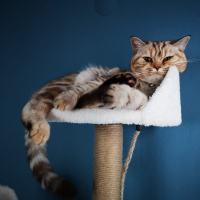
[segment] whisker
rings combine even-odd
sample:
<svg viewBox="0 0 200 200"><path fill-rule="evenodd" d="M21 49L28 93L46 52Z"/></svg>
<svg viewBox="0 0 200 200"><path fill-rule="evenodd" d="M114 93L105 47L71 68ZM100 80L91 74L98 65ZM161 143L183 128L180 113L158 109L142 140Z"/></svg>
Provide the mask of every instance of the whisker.
<svg viewBox="0 0 200 200"><path fill-rule="evenodd" d="M179 64L190 63L196 62L200 60L200 59L194 59L196 60L191 60L183 61L175 62L175 64Z"/></svg>
<svg viewBox="0 0 200 200"><path fill-rule="evenodd" d="M188 62L191 62L189 63L199 61L200 59L199 58L197 59L188 59Z"/></svg>
<svg viewBox="0 0 200 200"><path fill-rule="evenodd" d="M177 64L189 63L186 61L180 61L172 63L176 65Z"/></svg>

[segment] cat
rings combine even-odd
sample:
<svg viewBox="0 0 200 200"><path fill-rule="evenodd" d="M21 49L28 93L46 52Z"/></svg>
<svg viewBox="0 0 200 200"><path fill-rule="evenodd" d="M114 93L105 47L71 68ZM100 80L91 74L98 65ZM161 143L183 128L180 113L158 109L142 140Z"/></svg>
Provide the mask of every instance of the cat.
<svg viewBox="0 0 200 200"><path fill-rule="evenodd" d="M123 108L142 109L148 101L165 76L170 66L175 65L180 72L184 72L187 65L187 61L184 50L191 36L187 36L176 41L148 42L143 41L136 37L131 37L131 44L133 49L134 55L131 59L131 72L116 67L111 69L99 67L91 67L79 73L70 74L58 79L51 81L33 96L24 107L21 116L22 122L26 129L25 138L25 144L27 152L27 157L33 174L41 184L43 188L45 188L58 195L69 198L74 196L77 192L75 187L69 182L59 177L53 170L48 159L45 144L50 135L50 127L46 119L49 112L54 108L61 110L68 110L82 108L104 107L109 108Z"/></svg>

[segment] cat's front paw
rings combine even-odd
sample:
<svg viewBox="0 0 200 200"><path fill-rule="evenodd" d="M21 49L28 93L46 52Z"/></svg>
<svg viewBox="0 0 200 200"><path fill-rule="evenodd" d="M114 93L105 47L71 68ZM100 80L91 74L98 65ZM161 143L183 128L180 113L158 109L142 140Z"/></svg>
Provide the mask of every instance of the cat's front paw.
<svg viewBox="0 0 200 200"><path fill-rule="evenodd" d="M47 121L43 120L45 121L40 121L32 125L32 127L30 131L30 135L34 143L42 145L45 145L48 139L49 139L50 133L50 127Z"/></svg>
<svg viewBox="0 0 200 200"><path fill-rule="evenodd" d="M103 106L107 108L120 108L124 107L129 103L130 99L129 95L131 88L127 85L123 84L121 85L115 84L111 84L108 89L103 96Z"/></svg>
<svg viewBox="0 0 200 200"><path fill-rule="evenodd" d="M57 96L54 100L54 106L55 108L60 110L62 111L66 110L70 110L74 108L76 105L78 101L78 96L76 92L72 90L71 90L64 92Z"/></svg>

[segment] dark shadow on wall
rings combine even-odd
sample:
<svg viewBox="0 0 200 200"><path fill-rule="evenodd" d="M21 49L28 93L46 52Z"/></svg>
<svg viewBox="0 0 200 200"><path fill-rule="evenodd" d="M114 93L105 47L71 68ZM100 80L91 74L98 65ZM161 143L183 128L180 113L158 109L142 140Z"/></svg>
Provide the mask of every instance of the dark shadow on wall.
<svg viewBox="0 0 200 200"><path fill-rule="evenodd" d="M95 3L95 10L101 15L105 16L111 14L118 6L118 4L119 0L96 0Z"/></svg>
<svg viewBox="0 0 200 200"><path fill-rule="evenodd" d="M143 127L143 131L142 129L140 140L141 138L141 149L140 149L142 153L141 155L140 164L138 167L143 170L138 170L139 173L137 177L137 178L142 180L140 182L139 199L146 199L148 195L148 199L151 200L155 199L156 196L158 200L158 193L157 195L158 189L157 191L158 185L157 178L156 174L157 174L156 170L156 166L158 162L157 157L157 152L159 151L156 146L157 139L156 137L157 127Z"/></svg>

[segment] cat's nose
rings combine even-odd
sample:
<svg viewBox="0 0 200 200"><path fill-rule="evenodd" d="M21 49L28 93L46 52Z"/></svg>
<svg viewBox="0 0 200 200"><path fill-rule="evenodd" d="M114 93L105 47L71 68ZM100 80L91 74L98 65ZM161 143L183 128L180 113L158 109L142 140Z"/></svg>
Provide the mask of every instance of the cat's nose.
<svg viewBox="0 0 200 200"><path fill-rule="evenodd" d="M155 63L154 66L155 69L158 70L159 70L160 67L161 69L161 63Z"/></svg>

